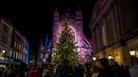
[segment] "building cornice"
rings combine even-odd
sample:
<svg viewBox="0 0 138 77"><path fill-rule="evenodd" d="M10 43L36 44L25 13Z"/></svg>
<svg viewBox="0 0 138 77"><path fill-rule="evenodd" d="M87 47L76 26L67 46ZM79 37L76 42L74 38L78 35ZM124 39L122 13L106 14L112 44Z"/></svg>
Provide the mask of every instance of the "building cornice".
<svg viewBox="0 0 138 77"><path fill-rule="evenodd" d="M25 37L20 33L16 30L15 29L15 33L20 37L21 37L22 41L25 41Z"/></svg>
<svg viewBox="0 0 138 77"><path fill-rule="evenodd" d="M3 18L0 19L2 23L6 24L9 28L13 29L13 25L9 22Z"/></svg>
<svg viewBox="0 0 138 77"><path fill-rule="evenodd" d="M101 9L100 11L99 9L99 14L97 15L96 16L93 20L91 17L90 24L89 25L90 29L93 29L98 22L101 18L106 12L107 10L113 2L115 0L107 0L104 5ZM95 11L94 9L93 11ZM92 14L92 16L93 16L93 15Z"/></svg>

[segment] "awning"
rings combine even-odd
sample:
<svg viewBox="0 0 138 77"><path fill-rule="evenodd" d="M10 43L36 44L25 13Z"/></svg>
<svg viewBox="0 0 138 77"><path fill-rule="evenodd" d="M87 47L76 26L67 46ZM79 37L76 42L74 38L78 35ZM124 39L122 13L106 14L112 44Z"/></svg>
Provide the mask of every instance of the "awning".
<svg viewBox="0 0 138 77"><path fill-rule="evenodd" d="M0 61L0 64L20 64L18 62L8 61Z"/></svg>

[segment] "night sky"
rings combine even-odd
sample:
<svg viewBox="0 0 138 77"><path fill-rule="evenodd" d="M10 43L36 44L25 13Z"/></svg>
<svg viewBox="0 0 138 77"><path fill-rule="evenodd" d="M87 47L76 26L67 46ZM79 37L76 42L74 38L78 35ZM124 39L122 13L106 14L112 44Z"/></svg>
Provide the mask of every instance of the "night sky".
<svg viewBox="0 0 138 77"><path fill-rule="evenodd" d="M53 19L52 21L53 16L53 12L56 6L57 6L60 11L60 13L64 13L69 7L72 14L73 14L77 7L77 5L80 5L81 11L82 9L84 24L84 34L86 34L87 38L91 38L90 33L88 26L90 19L90 18L95 0L61 0L42 0L44 1L38 0L20 0L16 1L10 0L11 1L6 1L1 3L0 8L1 12L0 10L1 14L2 12L1 16L3 16L9 20L13 25L15 25L17 30L29 40L30 46L31 51L35 51L39 50L37 49L40 42L40 38L41 38L47 33L51 39L52 33L52 25Z"/></svg>

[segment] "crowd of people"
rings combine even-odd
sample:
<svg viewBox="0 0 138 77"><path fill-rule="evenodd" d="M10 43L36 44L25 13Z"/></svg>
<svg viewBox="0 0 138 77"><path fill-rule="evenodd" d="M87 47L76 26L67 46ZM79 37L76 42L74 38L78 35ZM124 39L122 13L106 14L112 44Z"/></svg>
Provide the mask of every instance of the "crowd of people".
<svg viewBox="0 0 138 77"><path fill-rule="evenodd" d="M51 64L47 64L40 66L35 64L33 65L27 65L24 63L19 64L21 65L12 64L6 65L8 66L4 69L0 69L0 77L138 77L138 58L133 58L132 61L132 67L129 67L125 65L119 65L115 60L111 59L110 61L104 58L103 58L99 60L99 64L98 65L94 65L94 64L90 66L88 65L77 65L79 66L75 68L75 70L71 68L69 61L65 60L63 64L59 65L56 67L55 67Z"/></svg>
<svg viewBox="0 0 138 77"><path fill-rule="evenodd" d="M93 66L91 72L92 70L91 76L89 77L138 77L138 58L134 57L133 57L131 62L132 64L132 66L128 67L130 66L124 65L120 65L113 59L110 60L110 61L104 58L100 59L99 61L99 65L95 65Z"/></svg>
<svg viewBox="0 0 138 77"><path fill-rule="evenodd" d="M19 64L21 65L17 64L2 64L4 67L5 68L1 67L0 70L0 77L25 77L25 72L26 64L24 63Z"/></svg>

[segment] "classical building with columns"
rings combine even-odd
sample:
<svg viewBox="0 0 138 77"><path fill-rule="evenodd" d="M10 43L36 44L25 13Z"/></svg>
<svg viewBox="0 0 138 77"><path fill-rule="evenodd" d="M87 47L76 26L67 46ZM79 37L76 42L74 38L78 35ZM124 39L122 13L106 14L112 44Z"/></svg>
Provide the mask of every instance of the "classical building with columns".
<svg viewBox="0 0 138 77"><path fill-rule="evenodd" d="M89 25L89 26L91 30L92 38L94 46L94 51L93 56L94 56L99 59L100 58L104 57L105 58L112 58L120 64L126 64L130 65L131 55L130 56L130 51L132 48L134 52L135 50L135 54L132 56L137 56L138 58L138 21L137 23L138 18L136 8L137 10L136 0L98 0L97 3L96 3L92 13L91 18Z"/></svg>

